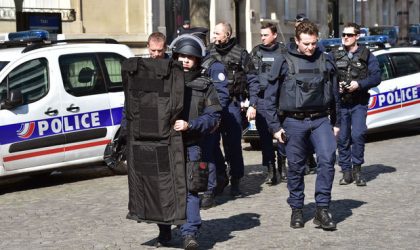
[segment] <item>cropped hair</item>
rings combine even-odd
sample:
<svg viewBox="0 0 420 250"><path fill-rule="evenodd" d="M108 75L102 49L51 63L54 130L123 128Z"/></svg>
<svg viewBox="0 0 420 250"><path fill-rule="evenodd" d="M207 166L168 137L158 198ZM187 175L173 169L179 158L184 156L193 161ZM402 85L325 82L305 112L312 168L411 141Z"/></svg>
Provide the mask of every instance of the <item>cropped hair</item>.
<svg viewBox="0 0 420 250"><path fill-rule="evenodd" d="M345 28L352 28L350 27L354 28L355 35L356 34L360 34L360 25L359 25L356 23L351 22L347 23L344 27Z"/></svg>
<svg viewBox="0 0 420 250"><path fill-rule="evenodd" d="M224 26L226 32L226 36L230 38L232 35L232 27L230 23L222 21L223 22L219 22L217 25L221 24L222 25Z"/></svg>
<svg viewBox="0 0 420 250"><path fill-rule="evenodd" d="M159 41L163 41L164 42L164 46L166 46L166 37L163 33L159 32L153 32L153 33L149 35L148 39L147 44L149 44L151 40Z"/></svg>
<svg viewBox="0 0 420 250"><path fill-rule="evenodd" d="M276 24L275 24L271 22L264 22L266 23L262 23L261 28L261 29L265 29L269 28L270 29L272 33L277 33L277 28Z"/></svg>
<svg viewBox="0 0 420 250"><path fill-rule="evenodd" d="M302 22L296 27L295 32L295 36L299 41L300 39L300 35L303 34L315 35L318 36L319 30L316 24L312 22L308 21L304 21L306 22Z"/></svg>

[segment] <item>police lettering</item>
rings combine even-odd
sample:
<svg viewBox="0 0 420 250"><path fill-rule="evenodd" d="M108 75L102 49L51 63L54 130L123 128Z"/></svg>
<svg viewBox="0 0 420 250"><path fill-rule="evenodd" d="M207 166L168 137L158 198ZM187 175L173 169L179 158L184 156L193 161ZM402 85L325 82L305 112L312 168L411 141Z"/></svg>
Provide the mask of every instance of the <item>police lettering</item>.
<svg viewBox="0 0 420 250"><path fill-rule="evenodd" d="M418 90L416 86L413 87L399 90L378 95L379 105L379 106L383 106L387 104L390 105L403 102L410 101L416 99L418 99Z"/></svg>
<svg viewBox="0 0 420 250"><path fill-rule="evenodd" d="M82 115L78 115L63 117L63 120L59 119L59 118L48 121L44 120L38 122L38 131L40 136L44 135L44 133L50 129L54 133L61 133L62 131L67 132L75 130L84 129L100 126L99 114L97 111L92 113L87 113Z"/></svg>

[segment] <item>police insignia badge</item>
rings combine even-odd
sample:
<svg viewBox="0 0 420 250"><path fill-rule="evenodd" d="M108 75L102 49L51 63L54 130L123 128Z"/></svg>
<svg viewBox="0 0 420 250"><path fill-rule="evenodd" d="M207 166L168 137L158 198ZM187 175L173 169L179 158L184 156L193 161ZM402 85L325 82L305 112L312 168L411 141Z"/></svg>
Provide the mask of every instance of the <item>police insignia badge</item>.
<svg viewBox="0 0 420 250"><path fill-rule="evenodd" d="M224 81L225 79L226 78L224 73L220 73L218 74L218 78L220 81Z"/></svg>

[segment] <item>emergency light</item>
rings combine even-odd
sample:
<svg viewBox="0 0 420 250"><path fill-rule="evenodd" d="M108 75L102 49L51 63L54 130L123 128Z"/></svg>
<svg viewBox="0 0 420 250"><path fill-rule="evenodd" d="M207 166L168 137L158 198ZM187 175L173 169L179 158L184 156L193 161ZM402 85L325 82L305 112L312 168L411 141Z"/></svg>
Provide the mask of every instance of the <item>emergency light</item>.
<svg viewBox="0 0 420 250"><path fill-rule="evenodd" d="M21 41L40 40L47 40L49 39L49 35L48 31L42 30L30 30L26 31L22 31L9 33L8 36L9 41Z"/></svg>

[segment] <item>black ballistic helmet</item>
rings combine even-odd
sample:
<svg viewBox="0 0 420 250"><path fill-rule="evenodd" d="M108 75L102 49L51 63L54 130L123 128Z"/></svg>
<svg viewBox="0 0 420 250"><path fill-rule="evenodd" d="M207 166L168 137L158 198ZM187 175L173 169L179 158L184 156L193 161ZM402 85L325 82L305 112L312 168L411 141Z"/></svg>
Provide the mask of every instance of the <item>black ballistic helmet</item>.
<svg viewBox="0 0 420 250"><path fill-rule="evenodd" d="M177 40L175 44L173 46L173 53L176 54L182 54L192 56L194 56L198 58L202 58L204 55L205 51L203 51L203 46L198 39L194 39L189 37L184 37L181 39Z"/></svg>

